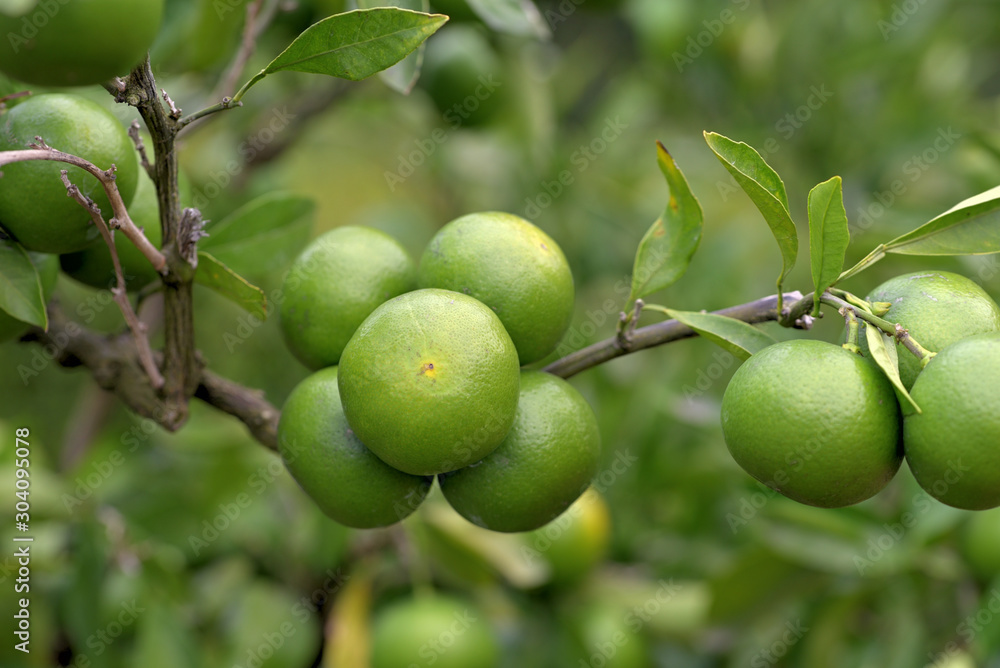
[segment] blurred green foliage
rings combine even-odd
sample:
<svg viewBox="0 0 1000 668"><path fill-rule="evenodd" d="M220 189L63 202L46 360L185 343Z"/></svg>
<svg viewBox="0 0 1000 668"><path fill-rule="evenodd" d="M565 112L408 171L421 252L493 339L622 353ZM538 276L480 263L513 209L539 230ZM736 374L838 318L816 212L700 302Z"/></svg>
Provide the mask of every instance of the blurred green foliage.
<svg viewBox="0 0 1000 668"><path fill-rule="evenodd" d="M1000 667L1000 555L964 559L969 514L944 507L923 494L905 467L885 492L856 507L830 511L797 505L756 484L730 460L718 424L719 400L738 361L704 341L688 340L614 361L572 379L598 412L605 459L595 484L610 505L614 533L608 559L582 585L550 588L514 544L450 520L438 495L400 529L351 532L322 517L282 468L236 421L195 403L189 425L174 435L126 413L83 372L58 369L37 345L0 344L1 480L13 481L12 430L31 428L32 654L13 651L11 616L4 618L0 663L21 666L309 666L317 663L338 621L365 629L367 612L430 582L475 600L503 644L505 666L962 666ZM995 54L1000 8L985 2L899 0L783 3L742 0L539 0L552 39L508 34L485 25L459 0L439 5L455 17L434 40L474 43L482 73L456 68L464 89L441 92L442 70L404 97L374 79L351 86L309 75L275 75L255 87L243 108L213 117L184 135L181 159L205 218L218 222L257 196L281 190L316 201L313 235L344 224L371 225L395 235L416 257L439 226L467 212L496 209L528 216L561 244L575 273L578 309L562 353L610 336L627 295L635 245L663 207L667 192L654 158L657 138L671 151L705 209L705 236L686 276L654 299L676 309L715 309L770 294L781 258L759 215L705 146L700 133L710 129L755 146L785 179L793 216L804 239L807 189L836 174L842 175L853 239L847 262L997 182L1000 171L1000 66ZM188 113L211 103L240 37L245 1L174 0L152 57L159 82ZM275 317L263 322L197 287L197 345L213 370L257 388L278 406L307 371L283 348ZM963 272L1000 297L1000 260L985 256L954 259L891 257L843 286L861 294L894 274L931 267ZM268 62L301 30L344 4L305 0L282 5L237 84ZM61 276L56 298L80 322L111 332L123 327L109 296ZM275 300L284 267L260 273L266 246L232 260ZM335 604L361 563L370 575L348 607ZM4 601L11 595L17 567L9 549L0 561ZM828 315L808 335L836 341L843 323ZM809 291L808 263L801 256L786 286ZM778 338L807 335L766 326ZM103 90L80 91L111 106ZM8 521L1 532L8 546L15 531ZM999 520L979 529L1000 534ZM144 309L156 322L155 298Z"/></svg>

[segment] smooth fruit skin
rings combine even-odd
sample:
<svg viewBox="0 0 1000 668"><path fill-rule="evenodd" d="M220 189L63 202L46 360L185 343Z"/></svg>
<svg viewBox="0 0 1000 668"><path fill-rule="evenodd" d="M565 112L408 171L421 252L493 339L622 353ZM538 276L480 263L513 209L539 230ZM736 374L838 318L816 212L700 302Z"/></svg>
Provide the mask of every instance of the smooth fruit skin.
<svg viewBox="0 0 1000 668"><path fill-rule="evenodd" d="M736 371L725 392L722 404L722 426L726 443L734 459L753 477L797 502L829 508L852 505L875 495L893 478L902 461L898 445L900 424L899 409L891 384L873 364L839 346L816 340L792 340L774 344L755 354Z"/></svg>
<svg viewBox="0 0 1000 668"><path fill-rule="evenodd" d="M1000 374L1000 332L966 338L949 346L936 355L918 377L910 394L922 410L921 414L908 411L904 421L904 448L909 465L917 481L930 495L948 505L966 510L982 510L1000 506Z"/></svg>
<svg viewBox="0 0 1000 668"><path fill-rule="evenodd" d="M341 359L339 383L346 419L364 443L387 464L413 475L431 475L459 469L482 459L499 445L512 426L518 401L519 374L517 354L511 339L491 310L473 298L445 290L426 289L407 293L381 305L363 322L346 347Z"/></svg>
<svg viewBox="0 0 1000 668"><path fill-rule="evenodd" d="M43 295L47 303L57 283L59 268L59 257L54 255L29 252L29 256L40 276ZM16 338L23 334L29 328L28 324L15 318L0 309L0 342ZM0 241L0 243L12 243L8 241Z"/></svg>
<svg viewBox="0 0 1000 668"><path fill-rule="evenodd" d="M405 668L412 666L432 665L436 668L495 668L500 662L499 644L485 615L472 604L452 596L435 593L429 596L405 599L392 603L377 614L373 626L371 664L372 668Z"/></svg>
<svg viewBox="0 0 1000 668"><path fill-rule="evenodd" d="M0 69L12 77L31 84L49 86L79 86L99 84L125 75L142 60L158 32L163 12L163 0L51 0L37 4L29 3L30 9L20 16L0 15Z"/></svg>
<svg viewBox="0 0 1000 668"><path fill-rule="evenodd" d="M285 278L280 313L281 328L287 347L307 368L316 369L337 364L346 345L358 327L373 310L385 301L416 288L416 267L409 255L395 239L379 230L353 226L345 226L323 234L312 242L294 262Z"/></svg>
<svg viewBox="0 0 1000 668"><path fill-rule="evenodd" d="M539 371L522 371L520 395L513 425L503 442L494 451L472 466L438 477L442 492L454 509L474 524L494 531L519 532L534 530L556 519L586 490L597 471L601 450L600 433L594 412L582 395L562 378Z"/></svg>
<svg viewBox="0 0 1000 668"><path fill-rule="evenodd" d="M872 290L865 299L870 302L888 302L893 305L883 317L890 322L901 324L925 348L936 352L961 339L981 333L1000 331L1000 306L978 285L962 275L941 271L926 271L906 274L893 278ZM910 389L922 369L920 360L901 345L897 344L900 376L905 388ZM863 351L867 356L867 341L863 333L859 340Z"/></svg>
<svg viewBox="0 0 1000 668"><path fill-rule="evenodd" d="M1000 574L1000 508L977 513L971 515L962 530L960 545L962 554L974 573L984 581L989 581Z"/></svg>
<svg viewBox="0 0 1000 668"><path fill-rule="evenodd" d="M95 201L107 221L112 215L111 207L103 188L96 178L77 167L60 162L42 160L13 163L4 167L0 183L0 222L25 248L39 252L60 254L81 250L100 238L100 233L83 207L68 196L59 171L66 169L71 182L79 187L82 193ZM22 150L39 135L52 148L87 159L101 169L109 169L113 163L117 168L116 184L126 205L131 204L138 181L138 165L133 144L119 120L96 103L78 96L62 94L49 94L32 97L0 116L0 150Z"/></svg>
<svg viewBox="0 0 1000 668"><path fill-rule="evenodd" d="M463 216L445 225L429 243L420 261L419 282L421 288L442 288L470 295L486 304L497 314L517 348L521 365L537 361L554 350L567 330L572 316L574 299L573 277L565 257L553 239L531 223L513 214L497 212L482 212Z"/></svg>
<svg viewBox="0 0 1000 668"><path fill-rule="evenodd" d="M388 466L368 450L350 428L343 413L337 381L338 368L330 367L317 372L302 381L292 392L285 403L278 426L279 451L288 470L306 493L329 517L346 526L357 528L371 528L385 526L398 522L413 512L425 498L434 478L408 475Z"/></svg>

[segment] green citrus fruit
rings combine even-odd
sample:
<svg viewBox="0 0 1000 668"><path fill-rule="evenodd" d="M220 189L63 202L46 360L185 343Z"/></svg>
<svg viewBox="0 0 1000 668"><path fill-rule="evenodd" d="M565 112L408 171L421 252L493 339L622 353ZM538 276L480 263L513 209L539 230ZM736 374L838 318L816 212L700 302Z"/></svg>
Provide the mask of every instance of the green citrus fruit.
<svg viewBox="0 0 1000 668"><path fill-rule="evenodd" d="M1000 382L1000 333L990 333L967 338L952 344L936 355L918 377L910 394L923 411L920 415L908 410L904 422L904 448L910 468L921 487L931 495L946 504L962 509L981 510L1000 506Z"/></svg>
<svg viewBox="0 0 1000 668"><path fill-rule="evenodd" d="M539 528L559 516L585 491L597 471L600 454L600 433L593 410L579 392L563 379L541 371L522 371L520 393L513 425L503 442L491 453L474 465L440 477L439 482L445 497L456 511L475 524L494 531L521 532Z"/></svg>
<svg viewBox="0 0 1000 668"><path fill-rule="evenodd" d="M416 285L416 271L413 261L397 241L383 232L370 228L345 226L326 233L314 240L293 263L284 281L280 315L282 332L287 346L302 363L314 369L337 364L345 347L357 328L374 309L387 300L414 289Z"/></svg>
<svg viewBox="0 0 1000 668"><path fill-rule="evenodd" d="M389 525L401 520L413 512L426 496L433 481L433 477L422 477L405 474L388 466L368 450L349 427L343 413L337 381L337 367L330 367L316 372L297 385L285 403L278 426L279 450L287 468L302 488L329 517L344 525L357 528L370 528Z"/></svg>
<svg viewBox="0 0 1000 668"><path fill-rule="evenodd" d="M364 443L384 461L397 469L417 475L430 475L458 469L480 460L498 446L511 428L518 401L519 373L516 350L500 321L489 308L469 296L444 290L426 289L404 294L379 306L359 327L342 354L339 381L344 410L349 423Z"/></svg>
<svg viewBox="0 0 1000 668"><path fill-rule="evenodd" d="M81 251L60 256L63 271L78 281L96 288L110 288L117 284L112 258L105 243L96 243ZM147 239L158 249L161 244L161 228L157 195L155 186L144 170L140 170L138 184L132 202L128 207L129 215L136 226L142 229ZM113 236L128 290L139 290L161 277L137 247L120 232L116 231ZM182 174L179 179L181 203L190 202L190 182Z"/></svg>
<svg viewBox="0 0 1000 668"><path fill-rule="evenodd" d="M427 42L420 84L427 91L446 122L453 128L464 126L473 127L488 122L503 107L506 90L502 62L493 49L483 31L472 25L453 24L441 31L435 39Z"/></svg>
<svg viewBox="0 0 1000 668"><path fill-rule="evenodd" d="M605 668L644 668L651 665L646 639L639 632L646 621L633 610L626 609L602 600L595 600L573 608L567 621L574 641L572 651L577 662L574 666L601 666ZM650 616L640 609L643 615Z"/></svg>
<svg viewBox="0 0 1000 668"><path fill-rule="evenodd" d="M55 255L29 252L29 256L41 278L42 290L45 301L49 300L56 284L59 270L59 258ZM0 310L0 341L10 340L18 337L28 329L28 324L15 318L2 310ZM0 244L11 244L10 240L3 240Z"/></svg>
<svg viewBox="0 0 1000 668"><path fill-rule="evenodd" d="M163 12L163 0L50 0L35 4L29 2L22 13L13 16L0 12L0 32L4 37L0 42L0 69L15 78L31 84L50 86L80 86L104 83L118 76L124 76L143 59L158 32Z"/></svg>
<svg viewBox="0 0 1000 668"><path fill-rule="evenodd" d="M972 335L1000 330L1000 308L984 290L968 278L954 273L939 271L908 273L894 278L873 289L865 299L870 302L887 302L893 304L883 317L890 322L901 324L924 347L932 351L939 351L952 343ZM905 387L910 390L921 369L920 360L900 344L897 344L900 376ZM859 340L863 351L867 356L867 341L863 332Z"/></svg>
<svg viewBox="0 0 1000 668"><path fill-rule="evenodd" d="M606 502L596 490L592 488L580 497L561 515L543 527L524 535L526 546L525 554L543 558L550 568L550 582L559 586L576 584L604 559L609 543L611 525L609 512Z"/></svg>
<svg viewBox="0 0 1000 668"><path fill-rule="evenodd" d="M489 306L498 316L514 342L522 365L538 360L553 351L568 328L573 311L574 289L571 271L559 246L539 228L515 215L497 212L467 214L445 225L430 242L420 261L419 286L447 289L471 295Z"/></svg>
<svg viewBox="0 0 1000 668"><path fill-rule="evenodd" d="M984 580L988 581L1000 574L1000 508L973 514L962 529L960 546L963 556L975 574Z"/></svg>
<svg viewBox="0 0 1000 668"><path fill-rule="evenodd" d="M899 445L900 416L893 386L873 364L837 345L815 340L792 340L774 344L755 354L737 370L725 392L722 404L722 424L725 440L734 459L753 477L795 501L819 507L844 507L870 498L888 484L902 463Z"/></svg>
<svg viewBox="0 0 1000 668"><path fill-rule="evenodd" d="M111 207L103 188L97 179L78 167L46 160L14 163L4 167L0 183L0 223L29 250L50 253L65 253L81 250L101 237L87 210L67 195L66 189L60 178L60 171L66 169L71 182L78 186L83 194L94 200L107 221L112 217ZM131 203L138 181L138 165L133 144L123 126L113 115L97 104L79 96L60 94L34 96L0 116L0 150L23 149L39 135L52 148L84 158L103 170L114 164L117 168L117 186L126 205Z"/></svg>
<svg viewBox="0 0 1000 668"><path fill-rule="evenodd" d="M428 596L402 599L387 606L378 613L373 624L371 668L401 668L432 665L436 668L494 668L500 664L500 648L489 621L475 605L460 599L440 594Z"/></svg>

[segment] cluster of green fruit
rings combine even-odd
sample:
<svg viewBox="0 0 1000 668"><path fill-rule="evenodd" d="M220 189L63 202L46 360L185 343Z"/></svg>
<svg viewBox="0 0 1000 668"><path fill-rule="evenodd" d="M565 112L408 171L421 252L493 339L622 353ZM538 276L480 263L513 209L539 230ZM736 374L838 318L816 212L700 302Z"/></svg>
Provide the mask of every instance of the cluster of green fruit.
<svg viewBox="0 0 1000 668"><path fill-rule="evenodd" d="M279 449L290 473L328 515L347 526L366 528L393 524L413 512L429 491L436 475L445 498L463 517L484 528L507 532L528 531L543 526L563 512L586 489L597 468L600 449L599 429L592 409L578 391L556 375L521 368L553 352L568 327L573 309L574 291L571 271L559 246L536 226L512 214L488 212L465 215L444 226L428 245L417 268L404 249L388 235L370 228L341 227L319 237L295 260L283 283L280 311L281 328L289 349L315 372L294 389L284 407L278 429Z"/></svg>
<svg viewBox="0 0 1000 668"><path fill-rule="evenodd" d="M885 487L905 459L917 481L927 493L946 504L962 509L981 510L1000 506L1000 346L1000 309L991 297L969 278L947 272L924 272L897 276L873 290L864 301L887 306L883 319L901 326L926 349L939 352L926 362L897 342L899 377L919 410L898 395L883 372L872 362L866 336L859 337L860 346L840 346L816 340L791 340L769 346L751 357L733 377L723 397L722 422L725 440L735 460L753 477L794 500L819 507L842 507L868 499Z"/></svg>

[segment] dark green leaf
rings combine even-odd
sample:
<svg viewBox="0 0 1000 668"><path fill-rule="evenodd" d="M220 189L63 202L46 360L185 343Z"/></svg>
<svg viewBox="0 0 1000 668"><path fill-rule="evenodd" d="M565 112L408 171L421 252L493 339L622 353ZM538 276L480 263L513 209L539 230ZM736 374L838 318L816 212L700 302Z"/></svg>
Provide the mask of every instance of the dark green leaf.
<svg viewBox="0 0 1000 668"><path fill-rule="evenodd" d="M467 0L469 7L492 29L499 32L522 36L533 36L544 39L549 37L551 33L548 26L537 7L532 0Z"/></svg>
<svg viewBox="0 0 1000 668"><path fill-rule="evenodd" d="M257 277L287 265L308 242L312 226L312 215L316 206L311 199L285 192L273 192L254 199L217 223L208 226L209 236L200 242L200 247L209 252L216 259L240 273Z"/></svg>
<svg viewBox="0 0 1000 668"><path fill-rule="evenodd" d="M820 183L811 190L808 197L808 214L810 234L809 240L812 276L815 290L814 299L815 311L818 312L821 294L836 282L843 268L846 252L850 239L848 221L843 202L841 177L835 176L827 181Z"/></svg>
<svg viewBox="0 0 1000 668"><path fill-rule="evenodd" d="M754 203L770 227L783 257L783 268L778 280L779 294L785 277L795 264L798 248L797 232L789 213L787 197L784 185L777 173L768 165L755 149L742 142L738 143L719 134L706 132L704 136L710 148Z"/></svg>
<svg viewBox="0 0 1000 668"><path fill-rule="evenodd" d="M9 240L1 240L0 245L0 308L15 318L35 326L47 329L48 323L40 275L28 254L19 243Z"/></svg>
<svg viewBox="0 0 1000 668"><path fill-rule="evenodd" d="M871 325L863 326L867 340L870 354L872 358L897 390L897 394L905 398L918 413L922 412L902 383L898 368L898 352L895 344L886 334L876 327Z"/></svg>
<svg viewBox="0 0 1000 668"><path fill-rule="evenodd" d="M251 284L213 256L201 251L198 254L198 265L195 277L195 281L217 292L242 307L250 313L258 316L263 319L267 317L267 301L263 290Z"/></svg>
<svg viewBox="0 0 1000 668"><path fill-rule="evenodd" d="M289 47L269 64L257 77L261 77L280 71L294 71L323 74L355 81L366 78L395 64L416 49L448 20L447 16L436 14L431 15L393 7L382 7L370 9L361 9L331 16L312 25L296 38Z"/></svg>
<svg viewBox="0 0 1000 668"><path fill-rule="evenodd" d="M426 44L422 42L419 47L399 62L387 69L379 72L379 78L392 89L405 95L409 94L418 80L423 61L423 54ZM426 13L430 13L430 5L428 0L357 0L358 9L371 9L377 7L391 6Z"/></svg>
<svg viewBox="0 0 1000 668"><path fill-rule="evenodd" d="M724 348L739 359L745 361L753 354L777 342L770 335L742 321L712 313L691 312L662 309L668 316L691 328L701 336Z"/></svg>
<svg viewBox="0 0 1000 668"><path fill-rule="evenodd" d="M915 255L954 255L987 254L1000 252L1000 187L995 187L962 202L916 229L885 244L885 252Z"/></svg>
<svg viewBox="0 0 1000 668"><path fill-rule="evenodd" d="M703 214L700 204L693 194L683 174L663 145L657 142L657 152L658 162L667 182L670 192L669 201L663 214L646 233L639 245L634 262L630 302L671 285L685 273L700 242L703 223Z"/></svg>

